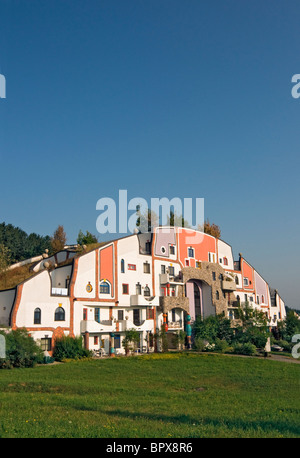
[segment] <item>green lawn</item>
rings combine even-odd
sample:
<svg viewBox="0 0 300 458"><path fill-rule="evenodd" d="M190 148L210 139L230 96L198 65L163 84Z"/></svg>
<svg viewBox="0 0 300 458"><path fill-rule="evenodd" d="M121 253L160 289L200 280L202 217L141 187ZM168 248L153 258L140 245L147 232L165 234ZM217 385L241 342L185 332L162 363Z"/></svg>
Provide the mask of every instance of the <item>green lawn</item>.
<svg viewBox="0 0 300 458"><path fill-rule="evenodd" d="M226 355L185 353L181 354L165 354L143 355L136 357L95 360L41 366L29 369L0 370L0 437L56 437L155 438L278 437L300 437L300 403L299 399L300 377L300 365L257 358L235 357Z"/></svg>

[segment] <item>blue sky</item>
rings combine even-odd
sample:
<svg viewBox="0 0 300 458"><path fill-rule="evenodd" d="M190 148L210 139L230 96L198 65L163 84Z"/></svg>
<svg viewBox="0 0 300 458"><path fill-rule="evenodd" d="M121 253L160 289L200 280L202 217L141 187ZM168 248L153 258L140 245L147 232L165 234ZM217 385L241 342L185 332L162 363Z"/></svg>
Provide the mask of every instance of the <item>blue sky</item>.
<svg viewBox="0 0 300 458"><path fill-rule="evenodd" d="M300 1L257 0L202 0L142 0L64 0L0 0L0 73L6 77L7 99L0 99L0 152L1 166L0 220L20 227L27 232L52 235L58 225L63 224L70 243L75 243L79 229L96 233L96 203L102 196L117 199L119 189L128 189L128 199L140 196L150 201L151 197L205 198L205 217L221 226L223 239L233 246L235 257L241 252L269 283L278 289L289 306L300 308L297 287L299 272L299 138L300 100L291 96L291 77L300 71L299 49L300 37L299 21Z"/></svg>

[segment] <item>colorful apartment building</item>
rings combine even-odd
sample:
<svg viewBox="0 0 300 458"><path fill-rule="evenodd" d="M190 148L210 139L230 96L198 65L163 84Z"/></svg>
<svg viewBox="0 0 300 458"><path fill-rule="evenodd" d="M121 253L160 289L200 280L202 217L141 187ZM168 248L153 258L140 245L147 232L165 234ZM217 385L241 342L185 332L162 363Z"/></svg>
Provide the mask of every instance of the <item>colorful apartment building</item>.
<svg viewBox="0 0 300 458"><path fill-rule="evenodd" d="M185 330L187 319L192 322L200 315L204 317L222 313L234 321L238 305L246 301L266 314L270 327L276 327L279 320L283 320L286 315L284 303L275 289L271 289L266 281L240 254L238 261L234 261L231 246L225 242L207 234L190 229L174 227L157 227L150 233L139 233L101 244L91 251L84 251L79 254L73 250L66 249L53 256L40 260L32 266L33 272L32 276L12 289L0 291L0 324L14 329L25 326L35 340L39 340L43 348L51 354L56 338L64 335L83 336L86 348L109 355L124 352L122 342L126 330L134 329L140 333L139 351L153 351L153 334L164 325L169 337L180 330Z"/></svg>

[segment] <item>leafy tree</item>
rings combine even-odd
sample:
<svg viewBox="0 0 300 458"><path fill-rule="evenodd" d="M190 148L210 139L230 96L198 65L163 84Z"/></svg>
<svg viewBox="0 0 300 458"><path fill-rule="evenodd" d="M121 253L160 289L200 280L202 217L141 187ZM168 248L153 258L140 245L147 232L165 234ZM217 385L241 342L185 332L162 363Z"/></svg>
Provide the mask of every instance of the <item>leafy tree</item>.
<svg viewBox="0 0 300 458"><path fill-rule="evenodd" d="M278 331L281 338L289 342L290 342L293 336L294 335L300 333L300 324L299 315L294 313L296 312L292 309L288 309L285 320L282 321L278 323Z"/></svg>
<svg viewBox="0 0 300 458"><path fill-rule="evenodd" d="M204 223L204 233L211 235L214 237L219 238L221 237L221 230L219 226L213 223L211 224L208 219Z"/></svg>
<svg viewBox="0 0 300 458"><path fill-rule="evenodd" d="M4 283L6 288L6 277L8 268L11 262L11 254L10 249L5 246L4 244L0 244L0 275L3 275L4 277Z"/></svg>
<svg viewBox="0 0 300 458"><path fill-rule="evenodd" d="M211 343L216 342L216 339L225 340L229 343L231 343L233 336L233 331L231 327L231 323L229 319L225 318L223 314L220 314L215 316L211 315L203 319L201 316L198 316L193 325L193 339L196 340L199 338L203 340L206 340Z"/></svg>
<svg viewBox="0 0 300 458"><path fill-rule="evenodd" d="M247 302L240 305L237 309L237 318L240 323L235 330L235 341L241 343L245 343L247 342L253 344L259 348L263 348L265 345L269 336L269 333L267 319L264 313L254 308Z"/></svg>
<svg viewBox="0 0 300 458"><path fill-rule="evenodd" d="M51 240L51 244L53 252L55 253L64 249L64 247L66 244L66 234L62 225L59 225L54 234Z"/></svg>
<svg viewBox="0 0 300 458"><path fill-rule="evenodd" d="M97 237L89 232L90 231L86 231L86 234L83 233L81 229L78 234L77 241L78 244L82 246L83 245L87 245L95 243L99 242L98 241Z"/></svg>
<svg viewBox="0 0 300 458"><path fill-rule="evenodd" d="M6 359L0 359L0 368L23 367L33 367L37 363L43 362L44 353L42 350L34 340L28 333L25 328L18 328L17 330L13 330L8 333L1 332L5 336L6 352Z"/></svg>
<svg viewBox="0 0 300 458"><path fill-rule="evenodd" d="M122 342L122 344L125 350L126 356L130 351L134 351L139 343L140 341L140 336L139 332L133 329L128 329L130 330L125 331L125 336Z"/></svg>
<svg viewBox="0 0 300 458"><path fill-rule="evenodd" d="M79 359L90 356L91 352L83 347L82 338L81 336L76 337L66 336L62 336L61 338L57 338L55 342L55 346L53 352L53 356L57 361L61 361L67 358L75 359Z"/></svg>
<svg viewBox="0 0 300 458"><path fill-rule="evenodd" d="M168 216L168 221L167 225L170 226L184 227L189 228L190 226L188 222L186 221L182 215L178 215L171 210L170 212L170 216Z"/></svg>

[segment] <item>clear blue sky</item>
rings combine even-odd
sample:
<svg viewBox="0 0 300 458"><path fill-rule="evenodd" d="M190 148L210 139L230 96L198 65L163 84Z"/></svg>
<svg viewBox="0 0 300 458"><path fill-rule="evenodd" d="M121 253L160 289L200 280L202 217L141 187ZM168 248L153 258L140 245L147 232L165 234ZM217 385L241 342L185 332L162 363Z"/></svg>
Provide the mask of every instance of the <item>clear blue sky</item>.
<svg viewBox="0 0 300 458"><path fill-rule="evenodd" d="M148 200L152 197L203 197L205 201L205 217L221 226L223 239L233 246L235 257L241 252L273 287L277 287L289 306L300 308L298 289L299 265L299 146L300 100L291 98L292 75L300 72L300 0L279 1L275 0L180 0L0 0L0 73L6 77L7 99L0 99L0 149L1 167L0 220L20 227L27 232L52 235L58 224L64 225L70 243L75 243L79 229L96 233L96 201L102 197L117 198L119 189L128 189L128 199L139 196Z"/></svg>

